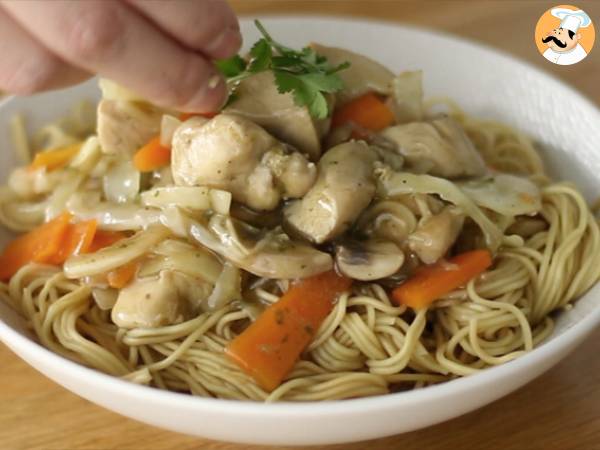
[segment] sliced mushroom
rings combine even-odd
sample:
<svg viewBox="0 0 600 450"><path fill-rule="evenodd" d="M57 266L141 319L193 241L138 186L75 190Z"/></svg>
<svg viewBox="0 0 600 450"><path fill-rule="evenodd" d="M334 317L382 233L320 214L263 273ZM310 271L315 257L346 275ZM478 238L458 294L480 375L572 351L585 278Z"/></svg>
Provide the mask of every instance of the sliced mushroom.
<svg viewBox="0 0 600 450"><path fill-rule="evenodd" d="M112 310L111 317L115 324L123 328L152 328L179 323L190 318L193 314L198 312L200 306L211 293L212 288L210 284L197 280L180 273L169 271L165 271L160 274L158 278L141 279L135 281L121 290L115 305Z"/></svg>
<svg viewBox="0 0 600 450"><path fill-rule="evenodd" d="M307 154L314 160L318 160L321 153L320 139L327 133L330 125L330 119L316 120L311 117L307 108L297 106L294 102L292 95L288 93L282 94L278 92L272 72L267 71L242 80L236 88L234 99L222 112L240 115L263 127L274 136Z"/></svg>
<svg viewBox="0 0 600 450"><path fill-rule="evenodd" d="M311 46L320 55L324 56L332 66L336 66L345 62L350 62L350 67L338 73L344 84L344 89L336 94L339 101L343 103L368 92L373 91L386 95L390 93L391 89L391 85L394 75L390 70L377 62L365 56L340 48L324 46L313 42Z"/></svg>
<svg viewBox="0 0 600 450"><path fill-rule="evenodd" d="M373 164L377 159L377 155L364 141L352 141L337 146L328 151L320 160L318 166L319 175L316 183L302 199L291 203L284 210L284 217L287 226L294 232L315 243L322 243L338 236L346 231L354 222L371 201L375 192L375 182L373 178Z"/></svg>
<svg viewBox="0 0 600 450"><path fill-rule="evenodd" d="M397 201L385 200L387 201L380 201L371 206L362 214L357 223L358 229L370 237L376 237L390 241L402 247L409 234L416 230L417 222L415 215L409 208Z"/></svg>
<svg viewBox="0 0 600 450"><path fill-rule="evenodd" d="M438 214L425 219L418 225L416 231L411 234L408 239L409 247L425 264L432 264L436 262L445 255L456 240L462 228L464 220L464 216L458 208L449 206L445 208Z"/></svg>
<svg viewBox="0 0 600 450"><path fill-rule="evenodd" d="M214 215L205 223L193 220L186 216L182 216L191 238L250 273L261 277L277 279L286 279L303 278L321 273L331 269L333 265L331 256L308 245L291 240L286 234L279 230L271 231L261 230L227 216Z"/></svg>
<svg viewBox="0 0 600 450"><path fill-rule="evenodd" d="M132 154L160 132L163 111L147 104L121 100L113 100L103 99L98 106L98 136L103 152L109 154Z"/></svg>
<svg viewBox="0 0 600 450"><path fill-rule="evenodd" d="M482 176L486 171L484 161L460 126L451 118L446 117L427 122L417 122L392 126L382 132L383 136L396 144L398 150L404 157L414 171L435 175L447 178L454 178L464 176Z"/></svg>
<svg viewBox="0 0 600 450"><path fill-rule="evenodd" d="M227 190L232 193L233 199L257 210L271 210L277 207L281 199L302 197L310 188L316 179L316 166L298 152L292 152L258 125L243 117L229 114L220 114L209 121L198 126L195 122L186 122L176 130L173 138L172 155L172 172L176 184L183 186L205 186Z"/></svg>
<svg viewBox="0 0 600 450"><path fill-rule="evenodd" d="M531 237L538 233L548 229L548 223L541 218L535 217L519 217L506 231L507 234L516 234L526 239Z"/></svg>
<svg viewBox="0 0 600 450"><path fill-rule="evenodd" d="M404 254L397 245L391 242L379 241L371 241L367 242L357 242L345 243L336 247L335 256L336 265L341 273L353 279L364 281L370 281L388 277L396 273L401 267L404 261Z"/></svg>

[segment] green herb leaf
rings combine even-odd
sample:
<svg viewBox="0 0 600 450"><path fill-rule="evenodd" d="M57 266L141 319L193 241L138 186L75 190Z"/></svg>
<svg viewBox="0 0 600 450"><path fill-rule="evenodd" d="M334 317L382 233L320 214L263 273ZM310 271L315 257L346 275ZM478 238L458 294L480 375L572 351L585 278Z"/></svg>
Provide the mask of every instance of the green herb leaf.
<svg viewBox="0 0 600 450"><path fill-rule="evenodd" d="M228 78L236 76L240 74L245 71L247 64L245 60L238 55L234 55L233 57L226 59L216 61L215 64L220 71Z"/></svg>
<svg viewBox="0 0 600 450"><path fill-rule="evenodd" d="M271 67L272 52L272 48L266 39L261 39L256 42L250 51L250 55L252 58L248 66L248 72L256 73L267 70Z"/></svg>
<svg viewBox="0 0 600 450"><path fill-rule="evenodd" d="M275 41L258 20L254 22L262 37L252 47L249 54L250 58L249 63L238 56L222 61L217 62L217 65L227 78L230 86L230 95L232 95L238 82L243 79L258 73L269 70L273 72L278 92L291 94L296 105L306 107L313 118L321 119L325 118L331 113L326 95L335 93L343 89L343 82L336 73L351 66L348 62L332 67L325 58L310 47L306 47L299 51L290 48Z"/></svg>
<svg viewBox="0 0 600 450"><path fill-rule="evenodd" d="M297 76L305 83L309 85L314 89L324 92L329 93L335 93L343 88L343 84L339 76L335 75L329 75L325 73L310 73L306 74Z"/></svg>

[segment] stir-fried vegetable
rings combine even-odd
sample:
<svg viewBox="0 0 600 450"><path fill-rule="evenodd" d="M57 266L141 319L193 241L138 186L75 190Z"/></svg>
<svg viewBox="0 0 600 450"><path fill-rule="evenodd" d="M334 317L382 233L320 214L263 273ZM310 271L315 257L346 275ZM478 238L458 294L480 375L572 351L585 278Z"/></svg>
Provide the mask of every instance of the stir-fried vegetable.
<svg viewBox="0 0 600 450"><path fill-rule="evenodd" d="M302 352L311 340L323 321L332 310L335 299L342 293L350 288L352 281L331 271L297 282L285 293L278 302L266 309L262 315L241 334L230 343L226 350L227 354L259 383L265 389L272 392L292 369Z"/></svg>
<svg viewBox="0 0 600 450"><path fill-rule="evenodd" d="M145 145L136 152L133 159L134 165L139 172L150 172L156 170L169 164L171 159L171 149L162 146L160 140L160 135L153 138Z"/></svg>
<svg viewBox="0 0 600 450"><path fill-rule="evenodd" d="M479 206L487 208L505 216L529 215L537 213L541 210L541 193L539 188L531 181L526 178L509 174L498 174L487 178L471 180L458 183L462 191L474 201Z"/></svg>
<svg viewBox="0 0 600 450"><path fill-rule="evenodd" d="M470 252L462 253L446 261L437 263L431 266L425 266L418 270L416 274L394 290L391 297L399 304L406 305L416 309L426 308L434 301L449 293L455 289L465 285L492 265L492 256L488 250L475 250Z"/></svg>
<svg viewBox="0 0 600 450"><path fill-rule="evenodd" d="M136 274L139 268L139 264L136 260L128 263L109 272L107 276L107 280L110 287L117 289L121 289L128 285L133 278Z"/></svg>
<svg viewBox="0 0 600 450"><path fill-rule="evenodd" d="M111 167L103 177L103 190L107 200L114 203L123 203L132 202L136 197L140 189L141 179L141 174L130 160L118 162Z"/></svg>
<svg viewBox="0 0 600 450"><path fill-rule="evenodd" d="M93 253L103 248L108 247L123 239L125 239L127 236L124 232L115 231L97 230L88 252Z"/></svg>
<svg viewBox="0 0 600 450"><path fill-rule="evenodd" d="M11 242L5 249L3 253L0 257L0 280L8 280L20 269L27 264L32 262L43 263L50 263L56 256L60 250L63 244L65 236L68 231L72 217L69 213L65 213L53 220L44 224L28 233L21 236Z"/></svg>
<svg viewBox="0 0 600 450"><path fill-rule="evenodd" d="M401 73L392 80L392 94L395 105L396 120L400 123L407 123L422 120L424 115L423 106L423 102L422 71L409 71Z"/></svg>
<svg viewBox="0 0 600 450"><path fill-rule="evenodd" d="M395 120L394 113L378 96L373 93L368 93L345 104L334 112L332 120L332 126L335 127L350 123L371 131L380 131L393 124Z"/></svg>
<svg viewBox="0 0 600 450"><path fill-rule="evenodd" d="M170 233L168 229L162 226L153 226L142 232L138 233L131 237L122 240L93 254L77 255L67 260L64 266L64 270L67 277L72 278L79 278L106 273L124 265L144 255L153 247L168 237Z"/></svg>
<svg viewBox="0 0 600 450"><path fill-rule="evenodd" d="M33 170L44 168L49 171L59 169L67 165L79 152L82 146L83 142L79 142L67 146L44 151L36 154L33 161L29 167Z"/></svg>
<svg viewBox="0 0 600 450"><path fill-rule="evenodd" d="M161 208L171 206L177 206L181 208L188 208L194 210L207 210L211 209L220 214L228 214L230 208L232 197L230 192L223 190L204 187L172 186L174 187L166 187L156 188L146 191L141 194L141 201L146 206Z"/></svg>
<svg viewBox="0 0 600 450"><path fill-rule="evenodd" d="M94 241L97 229L97 222L94 220L73 224L69 224L61 245L58 251L48 262L57 265L61 265L72 255L89 253Z"/></svg>
<svg viewBox="0 0 600 450"><path fill-rule="evenodd" d="M457 185L446 179L427 175L418 175L405 172L398 173L382 170L379 174L378 193L385 198L393 198L396 196L407 194L437 194L443 199L457 206L480 227L485 237L487 246L493 251L496 251L501 244L503 235L501 231L476 205Z"/></svg>

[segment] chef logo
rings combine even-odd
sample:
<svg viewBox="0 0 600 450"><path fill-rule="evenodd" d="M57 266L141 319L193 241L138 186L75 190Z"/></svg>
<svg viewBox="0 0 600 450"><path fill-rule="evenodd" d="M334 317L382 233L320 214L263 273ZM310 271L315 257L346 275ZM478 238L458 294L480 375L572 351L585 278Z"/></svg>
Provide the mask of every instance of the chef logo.
<svg viewBox="0 0 600 450"><path fill-rule="evenodd" d="M539 51L550 62L560 65L569 65L577 63L584 59L592 49L595 37L594 26L590 18L583 10L571 5L560 5L546 11L538 21L535 32L535 41Z"/></svg>

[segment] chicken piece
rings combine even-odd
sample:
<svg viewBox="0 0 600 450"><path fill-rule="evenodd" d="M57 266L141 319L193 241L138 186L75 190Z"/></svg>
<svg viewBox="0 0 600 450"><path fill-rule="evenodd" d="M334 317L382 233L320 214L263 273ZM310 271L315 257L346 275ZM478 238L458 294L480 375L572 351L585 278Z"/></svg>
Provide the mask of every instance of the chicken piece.
<svg viewBox="0 0 600 450"><path fill-rule="evenodd" d="M395 143L399 152L404 156L407 164L417 171L447 178L455 178L465 176L482 176L486 171L484 161L460 126L453 119L445 117L428 122L417 122L389 127L381 133L384 137Z"/></svg>
<svg viewBox="0 0 600 450"><path fill-rule="evenodd" d="M377 158L377 154L364 141L353 141L336 146L328 151L320 160L318 166L318 179L312 188L302 199L288 205L284 210L285 224L296 233L311 241L319 244L332 239L346 231L369 204L373 198L376 188L373 176L373 165Z"/></svg>
<svg viewBox="0 0 600 450"><path fill-rule="evenodd" d="M160 133L163 111L143 103L120 100L114 100L102 99L98 106L98 137L103 152L107 154L120 154L131 155L152 138Z"/></svg>
<svg viewBox="0 0 600 450"><path fill-rule="evenodd" d="M229 114L220 114L201 126L184 122L176 131L173 138L172 155L172 170L175 183L184 186L207 186L226 190L232 193L233 199L257 210L274 210L282 199L303 197L316 180L316 166L299 153L291 151L258 125L243 117Z"/></svg>
<svg viewBox="0 0 600 450"><path fill-rule="evenodd" d="M189 319L199 312L201 306L209 296L212 290L212 285L184 274L173 271L163 271L157 278L139 279L120 291L116 303L112 309L111 318L116 325L123 328L152 328L180 323Z"/></svg>
<svg viewBox="0 0 600 450"><path fill-rule="evenodd" d="M390 94L392 81L395 78L393 72L377 62L365 56L340 48L324 46L313 42L310 46L320 55L326 57L330 65L334 67L345 62L350 62L350 67L337 73L344 83L344 89L336 94L338 100L342 103L349 101L366 93L374 91L378 93L386 95Z"/></svg>
<svg viewBox="0 0 600 450"><path fill-rule="evenodd" d="M237 87L235 99L222 111L227 114L236 114L244 117L261 126L271 134L282 141L291 145L300 151L308 155L314 161L318 160L321 153L321 138L328 132L330 125L330 119L317 120L312 118L307 108L298 106L294 102L292 95L288 93L282 94L278 92L272 72L267 71L242 80ZM333 97L329 100L333 102Z"/></svg>
<svg viewBox="0 0 600 450"><path fill-rule="evenodd" d="M436 262L447 253L456 240L462 228L464 220L464 216L456 207L446 207L438 214L425 219L418 225L416 230L408 238L408 244L410 249L417 254L421 261L426 264L432 264Z"/></svg>

